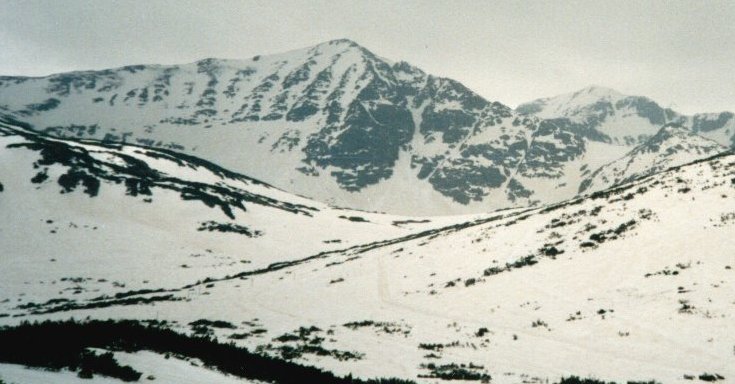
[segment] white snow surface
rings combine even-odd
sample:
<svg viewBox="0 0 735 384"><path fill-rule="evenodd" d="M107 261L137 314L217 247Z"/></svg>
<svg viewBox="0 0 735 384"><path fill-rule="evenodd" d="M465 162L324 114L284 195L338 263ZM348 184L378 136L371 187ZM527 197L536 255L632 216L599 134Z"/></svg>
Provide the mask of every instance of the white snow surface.
<svg viewBox="0 0 735 384"><path fill-rule="evenodd" d="M206 367L194 359L185 360L174 356L167 358L159 354L147 351L143 351L135 353L115 352L114 357L120 364L129 366L142 374L140 381L161 384L260 384L261 382L232 376ZM51 371L29 368L18 365L0 363L0 379L9 384L115 384L124 383L120 380L99 375L89 379L78 378L77 373L66 370Z"/></svg>
<svg viewBox="0 0 735 384"><path fill-rule="evenodd" d="M152 288L171 288L212 276L234 274L246 268L259 269L274 263L295 260L321 252L345 248L463 220L474 216L419 219L335 208L297 196L247 178L216 175L211 167L185 162L179 163L156 155L157 151L140 147L124 146L118 149L49 138L51 142L67 143L74 148L83 147L95 158L111 165L119 165L123 156L131 156L169 177L266 197L278 203L304 207L299 213L244 201L245 211L234 207L232 219L217 207L210 207L200 201L182 199L180 192L154 187L152 196L130 196L122 184L103 181L95 198L84 194L81 187L70 193L63 193L56 180L69 169L57 163L46 168L48 179L37 184L30 180L45 168L34 165L39 159L39 152L7 146L30 142L19 135L0 136L0 181L4 189L0 197L0 243L3 249L3 267L0 273L0 292L13 295L21 293L32 302L56 292L76 292L75 297L88 298L106 293ZM252 238L238 233L201 230L203 223L212 222L239 225L263 234ZM35 263L45 264L30 281L26 271L36 268ZM76 289L80 279L86 283L86 288ZM348 220L354 217L365 221Z"/></svg>
<svg viewBox="0 0 735 384"><path fill-rule="evenodd" d="M490 374L496 383L552 382L570 374L616 381L653 380L664 383L688 382L683 376L716 373L735 381L735 237L735 155L725 155L644 177L628 184L557 204L460 217L429 218L427 223L395 224L395 216L335 209L264 186L226 179L217 181L285 201L317 207L320 211L309 217L249 203L247 212L237 212L234 222L264 230L260 238L196 231L196 222L206 219L228 220L220 211L195 201L184 201L171 191L154 191L151 204L124 194L124 187L103 183L98 197L90 198L79 190L61 195L53 178L64 170L49 169L49 182L31 184L37 152L6 146L28 139L0 135L0 207L0 233L3 255L0 268L0 315L0 324L15 324L24 320L83 318L169 320L182 332L190 332L189 323L201 319L229 321L238 329L213 329L215 336L226 342L233 333L248 334L236 344L279 357L284 346L298 347L307 341L277 341L278 337L310 326L323 349L354 352L360 359L343 360L305 353L295 361L358 377L396 377L434 384L426 364L474 364L476 371ZM62 298L83 306L94 297L144 288L164 288L181 300L33 314L34 310L60 308L45 301ZM16 366L0 365L0 377L23 381ZM208 170L183 171L179 177L206 180L213 177ZM87 144L101 156L116 157L119 151ZM178 166L155 163L157 168L177 175ZM340 219L340 215L365 217L370 223ZM155 362L156 357L143 353L130 359ZM131 297L150 298L157 293L140 293ZM301 260L269 269L272 263ZM328 239L342 239L343 243L322 243Z"/></svg>

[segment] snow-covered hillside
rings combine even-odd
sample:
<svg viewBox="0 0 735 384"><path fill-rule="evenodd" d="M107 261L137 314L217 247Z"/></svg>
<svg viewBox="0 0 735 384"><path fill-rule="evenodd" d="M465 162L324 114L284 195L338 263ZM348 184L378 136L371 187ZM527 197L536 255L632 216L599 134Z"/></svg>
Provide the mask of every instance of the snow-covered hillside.
<svg viewBox="0 0 735 384"><path fill-rule="evenodd" d="M695 159L706 158L728 150L728 148L714 141L705 138L677 124L671 123L663 127L652 137L632 150L623 157L598 169L580 184L580 192L590 192L600 190L631 181L635 179L690 162Z"/></svg>
<svg viewBox="0 0 735 384"><path fill-rule="evenodd" d="M0 271L0 292L4 295L22 294L31 302L58 293L70 299L83 299L144 289L160 291L214 276L233 274L247 268L260 268L309 256L442 225L462 218L413 219L409 218L338 209L287 193L251 178L234 173L202 160L171 151L135 146L53 139L22 128L10 122L0 122L0 240L3 256Z"/></svg>
<svg viewBox="0 0 735 384"><path fill-rule="evenodd" d="M655 380L662 383L690 382L688 378L735 378L732 350L735 343L735 267L733 229L735 225L735 155L725 154L637 179L631 183L556 204L425 223L375 214L340 211L290 195L191 158L134 146L106 146L49 139L3 127L0 205L28 212L22 215L2 210L1 244L10 244L11 256L0 258L0 324L14 324L27 320L78 318L167 320L179 331L211 335L261 353L360 377L398 377L431 384L452 377L499 383L555 382L572 374L622 382ZM258 237L196 230L201 221L234 223L263 233ZM182 191L189 183L206 181L201 189L210 197L189 199ZM242 200L245 210L227 202L234 219L218 203L235 194L251 196ZM287 249L277 253L253 244L270 237ZM137 282L147 269L156 269L150 280L121 289L113 283ZM150 186L152 195L129 196L132 187ZM195 274L177 266L185 259L187 264L204 261ZM232 267L207 267L242 258L252 261ZM141 172L138 159L156 172ZM323 243L328 239L349 239L349 243ZM340 217L360 216L370 223ZM311 250L321 243L327 251ZM12 378L24 377L13 369ZM299 238L292 240L279 229Z"/></svg>

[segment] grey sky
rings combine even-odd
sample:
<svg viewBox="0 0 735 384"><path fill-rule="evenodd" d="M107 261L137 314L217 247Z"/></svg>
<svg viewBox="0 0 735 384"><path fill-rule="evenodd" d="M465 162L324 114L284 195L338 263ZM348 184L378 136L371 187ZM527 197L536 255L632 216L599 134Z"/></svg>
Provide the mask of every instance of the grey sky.
<svg viewBox="0 0 735 384"><path fill-rule="evenodd" d="M4 1L0 2L0 75L39 75L81 69L96 69L143 63L184 63L207 57L244 58L309 46L336 38L348 37L387 59L407 61L433 74L457 79L486 98L512 105L536 98L568 92L593 84L614 88L626 94L645 95L685 113L735 109L735 1L427 1L139 1Z"/></svg>

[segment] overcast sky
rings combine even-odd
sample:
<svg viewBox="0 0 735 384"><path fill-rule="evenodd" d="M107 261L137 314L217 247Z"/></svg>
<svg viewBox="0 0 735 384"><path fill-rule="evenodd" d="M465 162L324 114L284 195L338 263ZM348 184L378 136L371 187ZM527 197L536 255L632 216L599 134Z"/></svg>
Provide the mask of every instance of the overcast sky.
<svg viewBox="0 0 735 384"><path fill-rule="evenodd" d="M80 69L97 69L144 63L174 64L191 62L205 57L244 58L303 47L338 38L350 38L386 59L408 61L430 73L459 80L483 96L513 106L532 99L573 91L591 84L610 87L626 94L644 95L686 113L735 109L735 1L450 1L314 1L75 1L23 1L1 0L0 5L0 75L40 75Z"/></svg>

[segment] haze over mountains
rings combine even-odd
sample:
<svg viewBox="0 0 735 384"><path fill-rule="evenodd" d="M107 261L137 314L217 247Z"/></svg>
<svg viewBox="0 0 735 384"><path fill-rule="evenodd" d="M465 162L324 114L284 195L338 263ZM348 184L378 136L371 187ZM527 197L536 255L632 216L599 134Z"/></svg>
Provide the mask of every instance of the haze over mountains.
<svg viewBox="0 0 735 384"><path fill-rule="evenodd" d="M596 86L572 94L534 101L512 109L496 101L488 101L454 80L434 77L409 64L387 60L349 40L335 40L304 49L242 61L209 59L181 66L140 65L102 71L75 72L40 78L0 77L0 107L4 113L31 124L36 130L60 137L90 138L169 148L193 154L292 192L334 205L412 215L467 213L564 200L592 186L608 184L587 180L601 167L621 158L653 136L666 124L673 123L728 147L733 145L735 121L731 112L683 116L642 97L625 96ZM710 154L717 149L694 140L686 145L688 154ZM639 167L654 169L654 164L642 163ZM676 160L659 160L667 164L676 165ZM675 156L672 150L661 157Z"/></svg>

